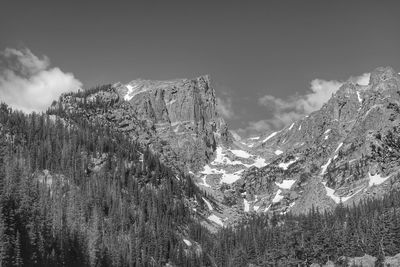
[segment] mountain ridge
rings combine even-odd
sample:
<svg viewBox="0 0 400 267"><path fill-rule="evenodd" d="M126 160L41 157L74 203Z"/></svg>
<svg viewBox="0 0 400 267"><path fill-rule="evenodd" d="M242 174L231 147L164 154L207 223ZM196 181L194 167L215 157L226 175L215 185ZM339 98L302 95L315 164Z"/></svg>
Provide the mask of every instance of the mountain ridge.
<svg viewBox="0 0 400 267"><path fill-rule="evenodd" d="M70 266L219 266L312 265L333 261L338 264L398 262L399 250L398 212L400 187L400 76L390 68L379 68L371 74L371 83L365 87L346 82L321 109L279 131L247 139L238 139L231 135L226 124L216 111L215 93L207 80L200 78L151 84L150 88L118 89L122 84L106 85L75 93L64 94L52 104L46 114L25 114L13 111L4 104L0 106L0 209L4 216L0 216L0 247L6 257L0 258L6 264L33 262L35 266L65 265ZM169 101L179 104L177 108L167 108ZM179 140L188 145L179 146Z"/></svg>
<svg viewBox="0 0 400 267"><path fill-rule="evenodd" d="M389 67L379 67L371 73L369 85L360 85L351 80L344 83L320 109L295 122L279 131L260 136L239 140L231 134L226 123L218 113L215 92L207 75L192 79L178 79L167 81L134 80L127 84L116 83L107 89L111 95L106 102L111 105L105 110L92 112L88 117L102 122L106 122L159 153L164 162L183 172L191 174L195 182L216 201L217 209L209 209L209 215L217 225L227 225L234 224L252 212L285 212L305 213L314 205L322 209L332 210L342 200L349 204L374 194L381 195L388 190L384 186L397 175L397 165L380 155L369 146L382 147L381 141L375 139L375 135L381 133L385 135L392 131L398 131L394 128L400 120L397 112L400 108L400 75ZM101 90L92 94L88 94L87 99L99 99L105 90ZM60 103L69 105L65 97L61 97ZM75 97L74 105L83 101Z"/></svg>
<svg viewBox="0 0 400 267"><path fill-rule="evenodd" d="M323 181L327 196L337 204L339 198L345 199L351 195L352 190L358 193L356 184L359 179L346 177L347 182L341 179L336 179L339 174L344 176L344 171L338 169L349 167L345 163L361 164L362 171L368 173L373 176L377 173L386 176L385 164L371 164L376 159L371 156L370 148L366 142L373 142L369 135L365 135L365 131L386 132L397 126L399 122L398 114L392 111L397 108L399 103L400 75L391 68L378 68L371 73L371 80L368 86L362 86L348 82L344 84L320 110L314 112L271 136L271 133L265 137L260 137L258 143L254 145L255 149L271 157L273 161L262 170L270 174L261 174L261 178L269 175L270 178L276 176L278 182L294 175L294 180L299 181L299 176L292 172L322 176ZM280 168L284 162L292 163L285 170L276 173L276 167ZM305 208L293 206L293 211L297 208L305 212L311 207ZM287 196L290 201L286 206L293 204L293 200L298 198ZM375 109L379 106L385 109L380 111ZM397 171L393 167L393 176ZM337 197L333 192L340 192ZM348 182L353 179L354 183ZM246 180L246 173L243 178Z"/></svg>

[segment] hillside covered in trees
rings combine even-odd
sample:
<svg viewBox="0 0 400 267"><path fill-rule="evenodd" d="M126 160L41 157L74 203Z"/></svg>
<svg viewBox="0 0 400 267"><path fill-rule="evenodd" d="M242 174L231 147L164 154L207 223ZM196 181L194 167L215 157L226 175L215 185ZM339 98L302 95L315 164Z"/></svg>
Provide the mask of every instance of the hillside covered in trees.
<svg viewBox="0 0 400 267"><path fill-rule="evenodd" d="M305 215L277 214L251 215L237 226L225 228L216 233L211 233L201 223L202 218L189 204L194 201L204 208L204 195L189 177L165 167L156 156L122 134L101 125L90 124L79 116L60 116L34 113L29 115L13 111L3 103L0 108L0 254L1 266L235 266L246 266L251 263L257 266L307 266L313 263L325 263L328 259L343 265L346 258L369 254L378 258L377 264L382 264L385 257L400 253L400 192L393 191L384 198L360 202L359 206L349 207L339 206L332 212L321 213L314 209Z"/></svg>
<svg viewBox="0 0 400 267"><path fill-rule="evenodd" d="M140 151L138 146L123 136L99 125L69 124L55 116L33 114L27 115L13 111L3 104L0 109L1 138L0 143L0 206L1 210L0 233L0 252L1 266L157 266L172 262L179 264L197 265L198 257L185 253L183 249L182 235L187 231L186 226L193 222L186 203L191 197L201 201L199 190L187 177L173 173L159 162L157 158L148 151Z"/></svg>

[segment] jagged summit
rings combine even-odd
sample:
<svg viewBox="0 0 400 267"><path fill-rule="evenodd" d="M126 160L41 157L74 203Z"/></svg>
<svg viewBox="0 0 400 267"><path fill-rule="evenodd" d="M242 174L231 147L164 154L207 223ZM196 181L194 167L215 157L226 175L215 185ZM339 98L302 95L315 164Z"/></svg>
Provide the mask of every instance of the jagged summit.
<svg viewBox="0 0 400 267"><path fill-rule="evenodd" d="M323 209L330 208L342 200L346 205L374 195L383 195L393 184L398 184L397 177L400 167L398 163L400 150L398 135L400 122L400 75L389 67L380 67L373 71L368 85L359 85L351 81L346 82L341 87L321 109L312 113L304 118L277 132L255 140L254 148L249 148L270 161L265 167L258 169L251 169L243 173L242 178L237 181L234 187L242 193L244 188L246 193L246 201L257 208L257 210L266 209L285 211L291 209L296 212L305 212L313 205ZM285 188L279 185L290 182L292 186Z"/></svg>
<svg viewBox="0 0 400 267"><path fill-rule="evenodd" d="M127 101L131 100L134 96L143 92L159 89L167 89L171 87L174 87L178 89L182 89L184 84L188 82L196 80L197 81L202 81L210 86L210 79L209 75L203 75L193 79L181 78L182 79L163 80L148 80L139 78L131 81L126 84L120 83L122 82L117 82L114 86L117 90L120 95Z"/></svg>
<svg viewBox="0 0 400 267"><path fill-rule="evenodd" d="M342 201L347 205L375 195L383 195L395 181L400 168L399 163L400 147L398 139L392 137L398 135L400 122L400 92L399 74L389 67L373 70L369 85L361 85L350 79L320 109L276 132L250 138L241 143L246 146L241 149L253 157L260 156L266 161L260 166L252 166L244 170L238 165L251 166L242 160L227 161L227 165L222 170L214 167L205 169L200 175L211 173L202 179L210 187L219 187L215 181L224 180L231 167L233 176L240 172L240 177L235 177L234 182L227 185L222 185L220 191L223 196L222 202L235 210L239 207L245 212L291 211L298 212L305 212L313 205L322 209L330 209ZM214 176L223 172L222 179ZM229 156L229 149L222 151ZM234 161L236 167L229 166Z"/></svg>
<svg viewBox="0 0 400 267"><path fill-rule="evenodd" d="M378 67L371 73L369 86L370 85L374 87L379 84L387 84L393 82L398 84L400 81L400 75L391 67Z"/></svg>
<svg viewBox="0 0 400 267"><path fill-rule="evenodd" d="M150 119L158 123L163 123L178 124L190 122L194 123L195 127L200 127L201 131L205 126L205 122L214 121L218 124L222 123L216 109L216 103L215 92L210 83L209 76L205 75L194 79L180 79L164 81L138 80L134 80L125 85L116 86L116 90L123 99L130 102L135 109L135 113L141 117L146 119Z"/></svg>
<svg viewBox="0 0 400 267"><path fill-rule="evenodd" d="M226 123L217 111L215 92L208 75L204 75L193 79L177 79L165 81L155 81L138 79L132 81L127 84L117 83L94 90L89 90L83 93L63 95L59 101L67 110L80 113L91 120L100 121L130 135L144 145L149 145L156 151L164 155L166 160L178 165L187 165L181 170L195 170L199 168L210 159L219 143L228 143L232 139ZM102 103L107 106L107 110L102 110L95 106ZM96 104L88 106L83 104L88 102Z"/></svg>
<svg viewBox="0 0 400 267"><path fill-rule="evenodd" d="M400 170L400 141L394 137L400 133L400 75L388 66L373 71L368 85L360 85L350 78L320 109L276 132L243 140L233 137L226 124L217 112L215 92L208 76L202 76L192 79L178 79L167 81L134 80L126 84L118 83L105 90L89 92L85 99L100 102L108 101L106 110L82 106L82 95L69 95L60 99L64 106L94 121L107 124L148 146L161 155L163 160L183 171L192 173L194 181L213 198L219 208L210 209L208 219L219 225L228 225L248 212L305 212L313 205L322 209L331 209L342 200L347 205L375 195L383 195L396 180L397 174Z"/></svg>

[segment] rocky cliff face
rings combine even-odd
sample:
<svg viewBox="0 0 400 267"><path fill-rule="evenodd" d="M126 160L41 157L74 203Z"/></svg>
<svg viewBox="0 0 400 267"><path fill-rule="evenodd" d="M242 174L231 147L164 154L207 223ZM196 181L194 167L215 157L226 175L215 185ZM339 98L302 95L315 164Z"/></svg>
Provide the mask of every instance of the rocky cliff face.
<svg viewBox="0 0 400 267"><path fill-rule="evenodd" d="M329 210L341 202L348 206L365 198L381 196L390 190L400 186L398 175L400 168L400 75L391 68L379 68L371 73L370 83L366 86L346 82L321 109L279 131L244 140L234 140L228 130L226 123L217 113L215 93L207 76L190 79L163 81L135 80L127 84L118 84L82 93L64 95L51 109L57 110L57 106L62 105L70 112L85 118L94 123L100 123L129 135L140 143L159 153L164 162L180 171L192 173L194 181L211 197L206 201L208 209L207 219L216 225L229 225L251 212L285 212L304 213L312 206Z"/></svg>
<svg viewBox="0 0 400 267"><path fill-rule="evenodd" d="M363 86L351 83L345 83L321 109L298 121L278 132L261 136L253 145L252 151L265 157L269 163L261 169L252 168L243 173L242 178L233 185L234 190L241 193L246 192L247 201L252 201L252 209L273 210L284 212L291 210L295 212L305 212L313 205L323 209L328 209L340 203L349 204L371 196L378 196L399 185L398 174L399 170L400 142L399 136L400 130L400 75L391 68L379 68L372 72L369 85Z"/></svg>
<svg viewBox="0 0 400 267"><path fill-rule="evenodd" d="M116 84L116 88L118 93L131 104L132 110L139 118L153 121L158 126L163 126L166 124L175 126L189 123L195 128L196 132L201 132L205 131L209 128L209 124L215 127L214 132L223 123L216 112L216 101L214 89L210 86L210 81L208 76L203 76L192 80L157 81L135 80L125 85Z"/></svg>
<svg viewBox="0 0 400 267"><path fill-rule="evenodd" d="M117 92L129 105L130 111L152 128L155 129L156 135L163 140L169 143L180 159L188 163L189 170L198 170L203 164L209 160L217 146L217 142L229 143L231 138L224 120L217 114L215 92L211 84L208 76L202 76L195 79L186 79L167 81L157 81L135 80L125 85L117 84L115 87Z"/></svg>
<svg viewBox="0 0 400 267"><path fill-rule="evenodd" d="M90 91L63 95L58 103L52 105L52 111L57 110L57 106L61 105L72 113L79 114L94 122L109 126L130 136L145 146L150 146L152 150L163 156L165 162L178 168L183 171L193 170L195 171L202 167L211 158L218 142L228 144L231 139L226 123L217 113L215 93L208 76L203 76L195 79L187 79L164 81L134 80L127 84L117 83L111 86L107 86Z"/></svg>

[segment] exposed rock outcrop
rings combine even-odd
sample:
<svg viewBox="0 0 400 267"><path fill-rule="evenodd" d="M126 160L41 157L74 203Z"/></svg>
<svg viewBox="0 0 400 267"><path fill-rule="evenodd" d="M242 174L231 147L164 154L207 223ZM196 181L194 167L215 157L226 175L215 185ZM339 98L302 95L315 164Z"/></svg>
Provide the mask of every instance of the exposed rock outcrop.
<svg viewBox="0 0 400 267"><path fill-rule="evenodd" d="M232 139L224 120L217 114L215 93L208 76L202 76L194 79L185 79L166 81L135 80L127 84L117 83L111 86L104 86L95 90L91 90L74 94L69 93L61 96L60 101L52 106L53 113L60 105L70 113L78 114L93 122L102 124L129 135L135 140L159 153L168 165L173 165L181 170L199 170L212 157L218 142L228 144Z"/></svg>
<svg viewBox="0 0 400 267"><path fill-rule="evenodd" d="M61 105L70 113L78 114L94 123L100 123L128 135L133 139L159 153L166 164L182 171L195 173L195 181L221 204L221 215L229 223L231 214L250 212L266 212L275 211L285 213L291 210L297 213L307 212L313 205L321 210L334 208L340 202L350 205L366 198L380 196L392 188L400 187L398 176L400 169L400 86L400 75L387 66L373 71L368 85L360 85L350 81L344 83L341 87L322 108L277 132L251 138L247 141L233 138L225 122L217 113L215 92L207 75L192 79L161 81L135 80L127 84L118 83L107 87L82 93L63 95L53 107L54 112Z"/></svg>
<svg viewBox="0 0 400 267"><path fill-rule="evenodd" d="M242 179L237 182L237 186L257 196L267 194L272 197L266 197L254 204L263 207L267 207L272 204L271 210L279 210L284 213L288 207L297 212L306 212L312 205L317 206L321 209L330 209L341 201L348 205L367 197L374 197L383 194L400 183L397 178L400 167L400 141L398 137L400 133L400 75L389 67L373 70L368 86L355 84L351 81L344 83L341 87L321 109L275 133L269 133L256 139L252 138L249 142L251 152L261 155L270 163L259 170L251 170L243 173ZM290 188L279 188L274 185L284 182L294 181ZM276 202L271 201L273 195ZM311 187L306 185L312 183Z"/></svg>

